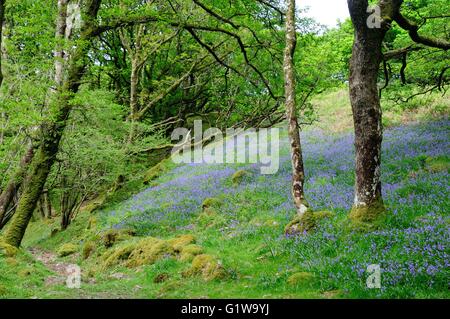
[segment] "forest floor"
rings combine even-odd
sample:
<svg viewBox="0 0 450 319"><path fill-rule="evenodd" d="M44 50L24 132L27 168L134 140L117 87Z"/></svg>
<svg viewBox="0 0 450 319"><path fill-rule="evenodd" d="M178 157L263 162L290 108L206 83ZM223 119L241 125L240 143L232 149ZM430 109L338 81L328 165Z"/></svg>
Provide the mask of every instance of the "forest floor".
<svg viewBox="0 0 450 319"><path fill-rule="evenodd" d="M387 124L383 146L383 193L389 212L385 224L379 229L362 234L347 227L347 216L353 197L354 166L353 136L351 129L351 114L345 92L337 91L315 101L319 107L320 122L302 133L306 172L306 191L309 202L316 211L332 211L333 217L323 220L315 231L307 236L284 237L284 228L295 215L290 196L290 169L289 146L286 134L282 134L280 169L275 175L261 175L257 164L179 165L162 173L127 200L92 214L82 212L67 230L50 235L59 225L59 220L34 220L28 229L21 252L14 258L0 255L0 296L8 298L361 298L449 298L450 220L449 216L450 120L445 115L417 118L430 112L424 111L398 116L385 112ZM378 264L382 268L381 289L370 289L366 287L367 265ZM80 290L66 287L67 267L73 264L81 266L82 278Z"/></svg>

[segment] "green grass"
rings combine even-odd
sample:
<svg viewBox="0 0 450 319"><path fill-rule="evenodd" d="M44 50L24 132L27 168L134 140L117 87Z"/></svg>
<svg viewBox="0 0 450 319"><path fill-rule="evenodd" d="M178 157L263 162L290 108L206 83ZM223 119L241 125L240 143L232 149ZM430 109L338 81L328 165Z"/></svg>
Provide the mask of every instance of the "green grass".
<svg viewBox="0 0 450 319"><path fill-rule="evenodd" d="M228 275L226 279L207 281L198 276L188 277L182 275L192 264L172 258L164 258L151 265L131 269L121 265L102 270L102 255L109 250L138 239L126 238L108 249L102 245L102 235L123 219L123 215L112 215L113 210L122 213L122 200L148 187L137 181L130 184L100 210L92 214L82 212L66 231L51 235L52 230L59 228L59 219L33 221L27 231L22 251L14 259L0 255L0 297L7 298L281 298L448 298L448 271L439 272L430 287L430 277L426 274L412 277L407 274L396 283L395 272L384 274L387 287L383 290L369 290L365 285L364 266L376 261L387 267L396 262L400 264L424 259L423 250L405 253L405 244L424 248L431 239L427 231L410 237L407 229L423 229L433 225L437 234L448 230L448 197L444 187L449 185L444 173L448 173L450 158L445 154L435 155L416 153L430 142L403 140L405 132L387 134L385 141L392 151L385 159L383 179L386 187L392 187L391 196L387 196L388 216L386 223L380 230L364 234L353 231L347 227L347 214L351 200L354 175L352 169L351 154L330 153L330 145L351 145L345 132L350 130L349 107L343 90L320 96L315 102L319 107L319 127L332 129L322 134L309 134L306 145L307 189L315 208L331 210L336 214L333 218L323 221L317 231L305 237L283 238L284 228L294 214L289 198L289 160L284 164L280 174L268 177L252 174L240 186L232 184L231 175L220 181L220 189L236 191L204 196L186 217L171 211L172 203L181 196L181 204L189 205L195 196L190 193L197 185L180 193L164 194L150 193L164 198L159 207L152 207L157 212L169 212L163 219L149 223L145 220L127 224L143 236L148 235L168 239L183 234L193 234L205 253L217 257ZM58 258L56 262L80 264L83 274L82 289L70 289L61 284L45 286L45 279L53 273L41 263L34 260L27 250L34 246L55 253L65 242L79 246L79 252L63 258ZM173 173L174 165L154 178L150 186L165 185L180 176L192 179L225 167L231 167L233 172L248 168L244 164L222 167L206 167L202 170L188 169ZM201 202L208 197L218 197L223 205L214 205L215 214L204 220L198 220L202 211ZM86 261L81 257L82 247L87 242L94 242L97 248ZM293 278L303 277L298 273L307 273L313 279L293 284ZM414 152L399 148L398 141L404 144L414 144ZM281 158L289 158L289 149L284 143L281 153ZM140 216L135 210L123 212L129 218ZM399 124L398 119L387 112L388 121ZM448 237L443 237L443 244L448 253ZM343 199L332 197L345 193ZM428 134L429 128L425 125L424 132ZM438 145L445 145L445 138ZM166 279L157 283L161 276Z"/></svg>

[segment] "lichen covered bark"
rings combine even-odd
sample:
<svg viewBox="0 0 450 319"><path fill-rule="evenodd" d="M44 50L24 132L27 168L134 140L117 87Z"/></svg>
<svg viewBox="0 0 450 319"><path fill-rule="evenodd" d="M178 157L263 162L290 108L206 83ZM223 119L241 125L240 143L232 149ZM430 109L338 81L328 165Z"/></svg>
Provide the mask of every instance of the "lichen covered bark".
<svg viewBox="0 0 450 319"><path fill-rule="evenodd" d="M308 210L308 205L304 195L304 168L299 127L298 123L296 105L296 95L295 90L296 86L294 58L297 40L295 25L295 0L289 0L286 16L286 45L284 59L285 91L285 98L286 114L288 122L288 132L291 148L291 157L293 174L292 181L292 193L295 205L299 215L303 215Z"/></svg>
<svg viewBox="0 0 450 319"><path fill-rule="evenodd" d="M3 27L5 11L5 4L6 0L0 0L0 50L1 51L2 43L3 35ZM0 52L0 88L1 86L3 81L2 64L2 56L1 52Z"/></svg>
<svg viewBox="0 0 450 319"><path fill-rule="evenodd" d="M381 189L381 149L383 133L382 124L382 114L377 83L380 64L383 58L382 51L382 42L390 24L384 24L379 28L369 26L367 22L369 17L367 0L349 0L349 9L355 29L354 42L352 56L350 63L350 74L349 85L354 124L355 136L356 161L355 174L356 180L353 210L349 217L353 219L363 220L367 222L375 221L384 210ZM385 12L391 12L392 8L385 6L384 1L380 1Z"/></svg>

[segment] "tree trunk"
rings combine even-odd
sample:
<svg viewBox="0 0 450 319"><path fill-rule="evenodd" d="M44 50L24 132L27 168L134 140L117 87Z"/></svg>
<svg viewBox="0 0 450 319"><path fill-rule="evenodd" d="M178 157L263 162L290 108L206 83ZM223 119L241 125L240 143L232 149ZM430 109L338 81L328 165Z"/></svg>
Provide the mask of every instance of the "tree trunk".
<svg viewBox="0 0 450 319"><path fill-rule="evenodd" d="M288 7L286 17L286 44L284 60L285 92L285 102L288 125L288 131L291 147L291 154L293 174L292 183L292 194L297 211L299 215L303 215L309 208L304 196L304 169L301 144L299 127L298 123L296 105L296 85L294 59L297 39L295 24L295 0L288 0Z"/></svg>
<svg viewBox="0 0 450 319"><path fill-rule="evenodd" d="M1 54L3 35L3 28L4 20L5 8L5 4L6 0L0 0L0 88L1 86L3 81L2 64L2 52Z"/></svg>
<svg viewBox="0 0 450 319"><path fill-rule="evenodd" d="M26 229L35 209L51 169L55 161L61 139L69 117L71 109L71 101L75 93L78 92L82 78L84 74L87 63L87 54L90 46L84 44L76 47L69 59L68 76L63 85L58 91L58 100L56 101L55 110L51 117L53 121L42 126L42 137L40 146L31 164L31 171L26 182L15 213L5 234L5 241L12 246L19 247L23 238ZM95 26L94 24L100 6L101 0L90 0L86 5L87 10L81 30L80 41L90 43Z"/></svg>
<svg viewBox="0 0 450 319"><path fill-rule="evenodd" d="M350 77L349 81L350 93L350 99L352 107L355 134L356 166L355 171L356 177L354 205L349 217L356 222L374 222L383 214L384 208L381 191L381 147L383 134L382 125L382 113L377 83L380 66L383 58L382 53L382 42L386 32L383 28L371 27L367 24L369 17L367 0L348 0L349 8L355 30L353 50L350 65Z"/></svg>
<svg viewBox="0 0 450 319"><path fill-rule="evenodd" d="M11 179L3 192L0 197L0 223L1 223L6 214L8 209L11 205L15 196L19 190L27 173L30 164L33 158L34 152L33 146L30 146L25 155L22 157L20 165L17 172L15 174Z"/></svg>
<svg viewBox="0 0 450 319"><path fill-rule="evenodd" d="M131 145L135 136L136 130L136 120L135 118L139 110L138 101L138 93L139 75L140 71L139 62L137 57L133 57L131 65L130 88L130 115L131 127L128 140L128 145Z"/></svg>
<svg viewBox="0 0 450 319"><path fill-rule="evenodd" d="M55 58L55 82L57 87L61 87L63 83L64 71L64 61L65 57L64 48L64 44L66 32L67 22L67 16L68 0L58 0L58 15L56 25L56 32L55 37L56 41Z"/></svg>

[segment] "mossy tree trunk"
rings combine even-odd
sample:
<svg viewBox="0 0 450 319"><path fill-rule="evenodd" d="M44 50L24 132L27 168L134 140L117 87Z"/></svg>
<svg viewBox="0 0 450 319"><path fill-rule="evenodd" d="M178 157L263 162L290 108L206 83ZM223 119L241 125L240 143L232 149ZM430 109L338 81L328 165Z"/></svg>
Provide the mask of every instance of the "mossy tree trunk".
<svg viewBox="0 0 450 319"><path fill-rule="evenodd" d="M6 0L0 0L0 88L2 85L3 81L2 62L1 50L2 46L3 34L3 24L5 17L5 6Z"/></svg>
<svg viewBox="0 0 450 319"><path fill-rule="evenodd" d="M5 6L6 0L0 0L0 88L1 86L3 81L2 62L2 56L1 52L3 36L3 28L5 12Z"/></svg>
<svg viewBox="0 0 450 319"><path fill-rule="evenodd" d="M86 3L86 12L84 16L79 42L68 60L68 67L67 78L63 80L63 85L58 88L58 98L56 102L54 113L50 117L52 121L42 125L42 135L39 147L30 167L30 172L23 189L22 195L20 199L14 216L5 234L5 241L12 246L19 247L23 238L26 229L35 209L59 149L59 145L72 108L71 103L72 99L79 88L84 74L88 59L87 54L90 48L89 44L93 36L93 32L95 29L95 23L101 0L91 0Z"/></svg>
<svg viewBox="0 0 450 319"><path fill-rule="evenodd" d="M23 183L24 179L27 174L29 166L33 158L34 154L34 150L33 146L30 146L24 156L22 157L20 165L17 171L13 177L9 181L4 191L0 196L0 230L5 223L3 221L7 212L19 190Z"/></svg>
<svg viewBox="0 0 450 319"><path fill-rule="evenodd" d="M284 59L285 97L286 114L288 122L288 131L291 148L292 172L293 170L292 183L292 193L295 205L299 214L302 215L307 211L308 205L305 199L304 192L304 168L301 143L299 126L298 122L296 104L296 84L294 58L297 42L297 37L295 25L296 16L295 0L287 0L286 25L286 45Z"/></svg>

